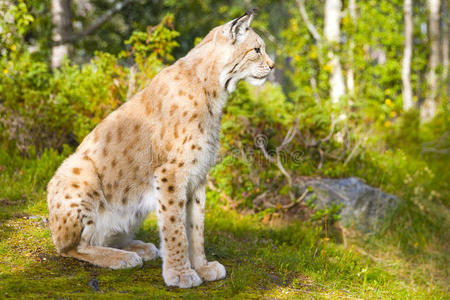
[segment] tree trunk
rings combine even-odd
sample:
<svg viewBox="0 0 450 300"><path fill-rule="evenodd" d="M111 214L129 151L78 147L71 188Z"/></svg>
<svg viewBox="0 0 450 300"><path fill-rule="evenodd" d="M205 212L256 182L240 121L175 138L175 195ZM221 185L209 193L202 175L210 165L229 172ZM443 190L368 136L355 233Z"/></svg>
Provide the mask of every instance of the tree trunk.
<svg viewBox="0 0 450 300"><path fill-rule="evenodd" d="M354 43L353 39L351 39L349 45L348 55L349 65L347 69L347 82L346 80L348 92L351 95L355 94L354 93L354 73L353 69L354 59L353 55L354 47ZM356 0L349 0L348 8L350 17L353 25L356 21Z"/></svg>
<svg viewBox="0 0 450 300"><path fill-rule="evenodd" d="M421 107L421 121L427 121L431 119L435 116L437 108L436 98L438 89L438 78L436 70L439 62L439 22L440 0L427 0L428 11L429 21L428 31L429 37L431 44L430 49L430 53L427 77L427 91L425 100Z"/></svg>
<svg viewBox="0 0 450 300"><path fill-rule="evenodd" d="M450 82L448 82L448 74L450 65L449 64L449 39L450 33L449 29L450 25L450 19L449 10L450 8L447 1L443 1L442 12L443 12L442 17L443 17L442 24L441 34L442 40L441 39L442 51L442 63L443 67L442 78L442 82L447 85L446 87L447 91L447 95L450 95Z"/></svg>
<svg viewBox="0 0 450 300"><path fill-rule="evenodd" d="M66 56L69 57L71 50L71 45L68 41L73 36L72 17L71 4L71 0L51 0L51 9L53 29L52 32L52 43L51 64L52 68L57 68L61 66L63 60Z"/></svg>
<svg viewBox="0 0 450 300"><path fill-rule="evenodd" d="M411 64L413 45L413 29L412 0L404 0L404 20L405 28L404 30L405 40L403 56L402 65L402 86L403 108L405 112L413 107L412 91L410 77L411 68Z"/></svg>
<svg viewBox="0 0 450 300"><path fill-rule="evenodd" d="M339 58L334 52L332 48L334 44L339 42L340 36L340 28L341 10L342 4L340 0L326 0L325 6L324 35L326 41L331 44L329 49L328 55L332 69L330 79L330 85L331 89L330 96L333 103L339 102L339 98L345 94L345 86L343 73Z"/></svg>

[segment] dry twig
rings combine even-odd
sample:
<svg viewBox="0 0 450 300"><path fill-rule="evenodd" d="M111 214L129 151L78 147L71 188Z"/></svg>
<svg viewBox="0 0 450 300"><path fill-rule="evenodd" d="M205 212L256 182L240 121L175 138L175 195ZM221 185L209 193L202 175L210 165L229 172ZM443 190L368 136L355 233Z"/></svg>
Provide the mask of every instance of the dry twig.
<svg viewBox="0 0 450 300"><path fill-rule="evenodd" d="M292 186L292 179L291 175L287 172L282 163L280 154L282 150L284 150L292 141L298 131L299 123L299 119L297 119L294 125L288 131L283 141L280 145L276 147L276 158L273 158L267 151L265 147L264 142L257 139L255 141L256 146L260 148L265 158L272 163L276 164L278 168L281 172L286 178L289 186ZM290 191L290 196L293 201L294 197Z"/></svg>

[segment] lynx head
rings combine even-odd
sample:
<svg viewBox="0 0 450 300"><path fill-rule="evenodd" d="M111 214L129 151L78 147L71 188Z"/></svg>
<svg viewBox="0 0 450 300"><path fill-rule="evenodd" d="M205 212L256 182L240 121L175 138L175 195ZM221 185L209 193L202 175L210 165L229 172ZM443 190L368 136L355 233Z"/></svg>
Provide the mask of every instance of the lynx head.
<svg viewBox="0 0 450 300"><path fill-rule="evenodd" d="M220 76L220 81L224 81L224 86L228 92L232 92L236 87L237 83L241 80L245 80L253 85L260 85L264 83L270 72L275 66L273 61L267 54L265 50L265 44L262 39L250 26L253 19L255 10L250 10L240 17L233 20L222 26L222 33L228 40L227 47L230 51L229 60L225 65L225 67Z"/></svg>
<svg viewBox="0 0 450 300"><path fill-rule="evenodd" d="M221 86L231 93L235 90L237 83L241 80L245 80L253 85L260 85L264 83L270 72L275 66L273 61L267 54L265 50L265 44L261 37L250 27L254 14L254 10L250 10L240 17L213 29L196 48L199 48L208 45L213 45L215 60L222 66L219 77L219 81Z"/></svg>

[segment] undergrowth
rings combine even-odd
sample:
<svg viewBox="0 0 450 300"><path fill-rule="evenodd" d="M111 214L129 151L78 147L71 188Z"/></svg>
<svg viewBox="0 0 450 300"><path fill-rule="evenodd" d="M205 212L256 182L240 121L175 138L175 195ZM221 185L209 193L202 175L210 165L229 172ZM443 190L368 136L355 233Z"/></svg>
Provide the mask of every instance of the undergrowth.
<svg viewBox="0 0 450 300"><path fill-rule="evenodd" d="M238 299L283 298L357 298L442 299L447 296L448 254L444 248L445 238L439 233L448 218L441 210L441 220L431 220L410 199L391 221L391 227L383 230L382 234L364 235L353 232L348 234L346 244L333 242L314 221L282 223L278 222L265 222L262 214L241 213L225 208L220 193L209 189L206 222L206 252L209 260L218 260L226 266L228 273L226 280L208 283L191 290L174 289L165 287L161 274L161 259L149 262L139 269L115 271L99 268L77 260L58 256L52 244L46 221L47 212L44 188L56 168L71 151L67 146L62 154L48 149L38 158L24 158L20 155L0 151L1 184L0 199L2 208L0 218L0 297L23 298L53 298L80 297L117 298L180 297L189 299L204 298L234 298ZM154 215L150 215L138 235L140 239L158 244L157 222ZM94 279L98 282L99 292L91 287ZM432 216L439 216L438 211Z"/></svg>

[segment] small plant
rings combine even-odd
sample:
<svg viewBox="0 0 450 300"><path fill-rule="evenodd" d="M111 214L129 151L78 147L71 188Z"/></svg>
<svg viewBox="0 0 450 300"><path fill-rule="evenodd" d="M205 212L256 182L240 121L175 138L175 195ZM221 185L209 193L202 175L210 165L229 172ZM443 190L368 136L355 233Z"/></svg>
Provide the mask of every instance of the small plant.
<svg viewBox="0 0 450 300"><path fill-rule="evenodd" d="M175 40L180 34L176 31L175 31L173 23L174 17L172 14L167 14L157 26L148 26L147 32L139 31L134 31L129 39L125 41L125 45L130 45L132 51L124 51L118 56L123 57L132 57L136 64L139 68L140 72L144 73L147 78L142 78L145 80L154 76L167 64L173 62L174 58L172 55L173 50L179 46L178 42Z"/></svg>
<svg viewBox="0 0 450 300"><path fill-rule="evenodd" d="M313 221L318 221L320 220L330 222L330 224L333 224L340 220L340 216L339 213L341 209L343 206L343 204L339 204L333 203L330 206L322 209L318 209L311 217L312 222Z"/></svg>

